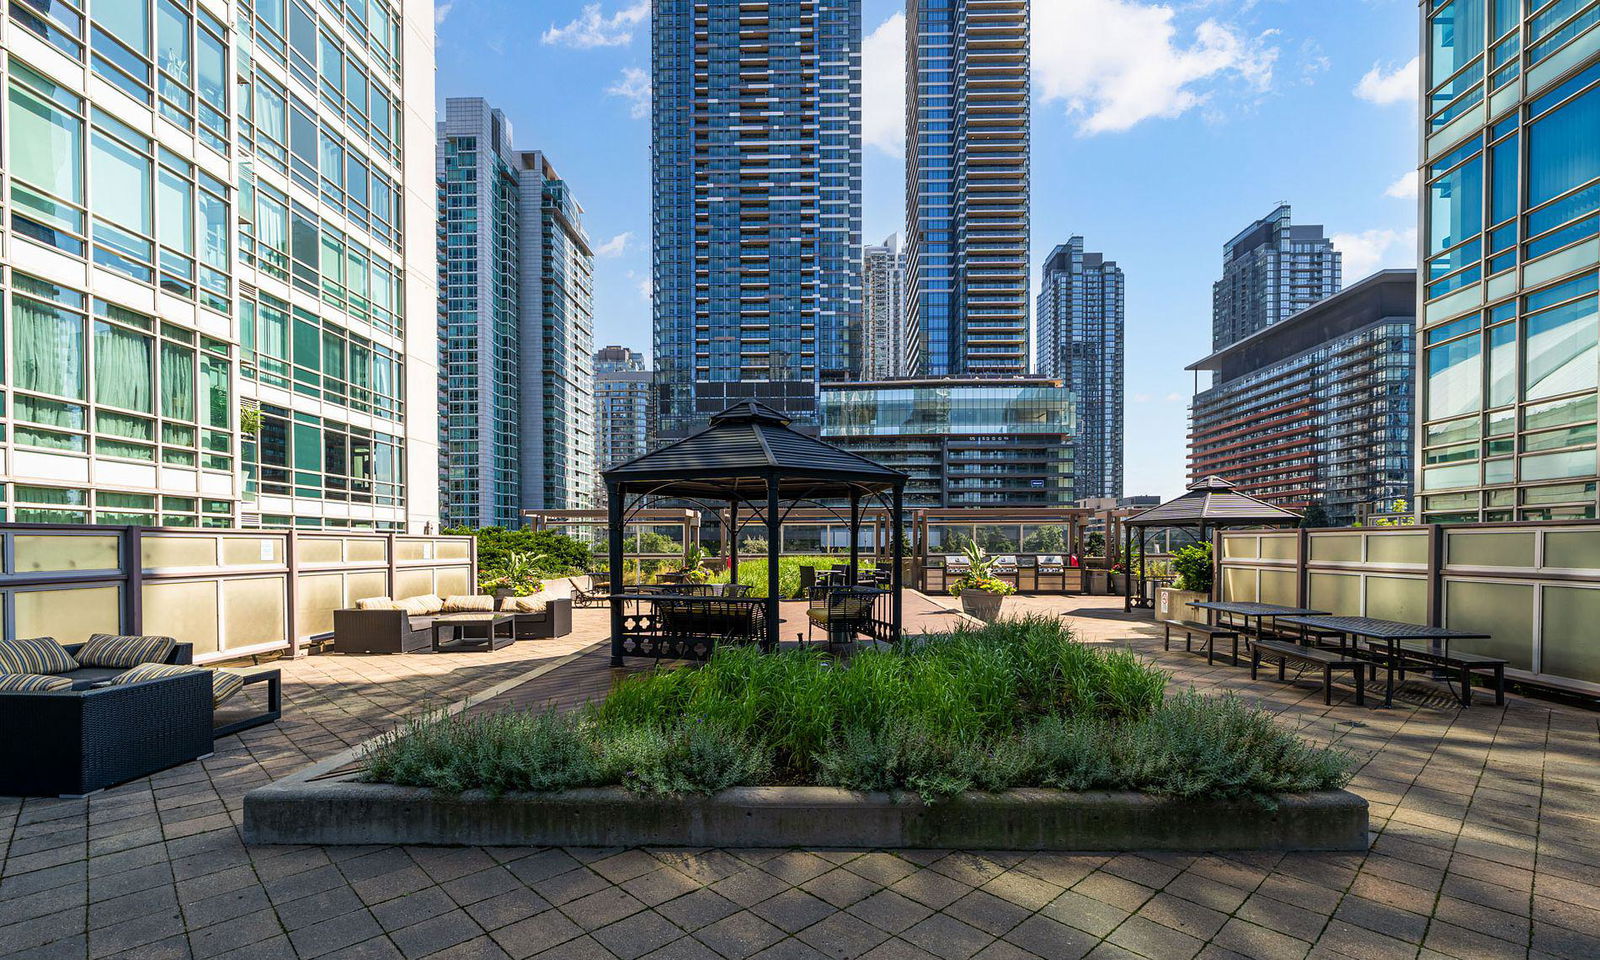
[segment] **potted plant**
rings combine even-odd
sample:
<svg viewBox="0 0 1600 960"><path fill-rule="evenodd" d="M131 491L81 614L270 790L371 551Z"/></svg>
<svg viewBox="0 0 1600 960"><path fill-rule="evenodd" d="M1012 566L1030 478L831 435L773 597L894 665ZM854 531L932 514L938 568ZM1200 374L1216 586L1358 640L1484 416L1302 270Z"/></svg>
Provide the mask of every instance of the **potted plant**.
<svg viewBox="0 0 1600 960"><path fill-rule="evenodd" d="M480 582L480 590L499 599L515 596L530 596L544 589L544 584L539 575L538 568L545 555L519 551L513 551L506 555L503 565L493 570L486 570Z"/></svg>
<svg viewBox="0 0 1600 960"><path fill-rule="evenodd" d="M706 566L708 555L704 548L697 544L688 548L684 556L684 560L680 568L681 582L687 584L698 584L706 582L713 572Z"/></svg>
<svg viewBox="0 0 1600 960"><path fill-rule="evenodd" d="M1198 619L1197 612L1187 604L1209 599L1213 580L1212 547L1210 542L1183 547L1173 553L1170 566L1176 578L1172 586L1159 588L1156 593L1156 616L1158 620L1173 620Z"/></svg>
<svg viewBox="0 0 1600 960"><path fill-rule="evenodd" d="M992 621L999 617L1004 598L1008 595L1015 592L1015 588L994 576L992 571L995 561L980 545L970 541L964 544L963 552L968 562L968 570L951 585L950 593L961 598L963 612L985 621Z"/></svg>

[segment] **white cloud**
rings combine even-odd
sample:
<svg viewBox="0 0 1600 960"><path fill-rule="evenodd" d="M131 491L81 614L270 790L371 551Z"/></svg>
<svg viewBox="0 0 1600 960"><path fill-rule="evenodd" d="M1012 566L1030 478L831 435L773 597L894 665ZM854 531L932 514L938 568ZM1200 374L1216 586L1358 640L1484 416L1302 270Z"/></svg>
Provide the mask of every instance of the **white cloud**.
<svg viewBox="0 0 1600 960"><path fill-rule="evenodd" d="M439 3L435 8L434 20L436 27L443 24L453 9L454 3L452 2Z"/></svg>
<svg viewBox="0 0 1600 960"><path fill-rule="evenodd" d="M551 25L543 34L541 39L544 44L565 46L582 49L628 45L632 42L635 28L647 21L650 9L648 0L641 0L608 16L602 16L600 3L586 4L577 18L563 26Z"/></svg>
<svg viewBox="0 0 1600 960"><path fill-rule="evenodd" d="M594 255L601 257L616 257L621 255L632 241L633 233L629 231L616 235L609 240L594 248Z"/></svg>
<svg viewBox="0 0 1600 960"><path fill-rule="evenodd" d="M1403 65L1396 68L1385 68L1383 64L1377 63L1363 75L1353 91L1357 97L1379 105L1389 105L1405 102L1417 103L1419 76L1419 58L1415 57Z"/></svg>
<svg viewBox="0 0 1600 960"><path fill-rule="evenodd" d="M1357 233L1334 233L1331 238L1334 246L1342 255L1342 274L1346 287L1380 269L1411 267L1416 265L1417 230L1413 227L1398 230L1386 228L1372 229Z"/></svg>
<svg viewBox="0 0 1600 960"><path fill-rule="evenodd" d="M630 116L636 119L648 118L650 111L650 77L642 68L630 67L623 69L621 79L605 89L605 94L621 97L630 101Z"/></svg>
<svg viewBox="0 0 1600 960"><path fill-rule="evenodd" d="M1180 36L1174 8L1132 0L1056 0L1035 5L1033 12L1033 70L1044 101L1063 100L1069 113L1079 117L1079 132L1085 134L1124 131L1147 119L1177 117L1204 103L1225 83L1237 84L1256 94L1270 90L1278 50L1268 42L1272 32L1250 37L1236 26L1208 18L1197 25L1190 36Z"/></svg>
<svg viewBox="0 0 1600 960"><path fill-rule="evenodd" d="M1418 196L1418 174L1416 170L1412 170L1403 174L1386 188L1385 195L1389 197L1406 200L1416 200Z"/></svg>
<svg viewBox="0 0 1600 960"><path fill-rule="evenodd" d="M639 298L647 302L651 301L652 295L652 284L650 276L640 276L635 270L627 270L626 275L627 279L633 283Z"/></svg>
<svg viewBox="0 0 1600 960"><path fill-rule="evenodd" d="M891 156L903 156L905 147L906 67L905 54L906 21L904 13L895 13L864 39L862 54L862 124L864 145L877 147Z"/></svg>

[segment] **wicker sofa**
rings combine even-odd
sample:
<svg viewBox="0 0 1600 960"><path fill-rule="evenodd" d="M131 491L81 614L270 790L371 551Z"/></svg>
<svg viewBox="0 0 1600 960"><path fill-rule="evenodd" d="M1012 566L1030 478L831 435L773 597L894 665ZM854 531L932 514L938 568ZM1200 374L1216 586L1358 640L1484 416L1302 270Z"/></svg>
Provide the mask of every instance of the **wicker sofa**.
<svg viewBox="0 0 1600 960"><path fill-rule="evenodd" d="M436 617L454 612L487 612L501 610L503 601L482 595L469 598L452 597L447 601L437 597L427 596L398 601L385 597L362 599L356 609L334 610L334 650L341 653L374 654L396 654L426 652L432 649L432 626ZM565 636L571 631L571 601L568 597L545 600L542 610L514 611L513 635L519 640ZM472 608L449 602L468 600L476 602Z"/></svg>
<svg viewBox="0 0 1600 960"><path fill-rule="evenodd" d="M177 675L120 683L114 682L128 667L81 666L48 674L71 683L56 690L0 690L0 750L0 794L79 796L208 755L213 750L213 675L199 668ZM175 644L163 665L191 664L192 644ZM84 643L60 645L74 660L85 647Z"/></svg>

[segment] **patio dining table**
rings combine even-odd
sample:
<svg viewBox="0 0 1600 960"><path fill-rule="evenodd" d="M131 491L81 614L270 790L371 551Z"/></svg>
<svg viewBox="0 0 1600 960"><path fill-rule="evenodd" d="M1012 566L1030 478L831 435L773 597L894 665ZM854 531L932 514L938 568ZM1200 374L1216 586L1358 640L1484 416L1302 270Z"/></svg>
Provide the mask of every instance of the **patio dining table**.
<svg viewBox="0 0 1600 960"><path fill-rule="evenodd" d="M1328 611L1299 607L1258 602L1226 601L1195 601L1188 603L1191 607L1240 617L1244 620L1244 633L1250 633L1250 621L1253 617L1256 622L1254 634L1258 637L1262 635L1265 620L1271 619L1324 614Z"/></svg>
<svg viewBox="0 0 1600 960"><path fill-rule="evenodd" d="M1454 640L1470 640L1491 639L1491 635L1479 632L1459 631L1438 627L1365 617L1310 615L1306 616L1285 616L1284 622L1337 632L1344 636L1383 644L1386 675L1385 708L1393 705L1394 678L1404 654L1403 641L1425 642L1431 656L1449 658L1449 643ZM1469 689L1463 689L1464 703L1470 705Z"/></svg>

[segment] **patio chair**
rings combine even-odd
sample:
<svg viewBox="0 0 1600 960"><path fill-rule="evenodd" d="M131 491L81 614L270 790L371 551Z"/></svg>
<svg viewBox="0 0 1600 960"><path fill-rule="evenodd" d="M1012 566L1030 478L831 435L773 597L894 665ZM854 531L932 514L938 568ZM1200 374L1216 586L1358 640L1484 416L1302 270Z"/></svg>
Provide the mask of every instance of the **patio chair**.
<svg viewBox="0 0 1600 960"><path fill-rule="evenodd" d="M725 585L721 595L726 598L733 599L748 598L752 589L750 585L739 583L730 583Z"/></svg>
<svg viewBox="0 0 1600 960"><path fill-rule="evenodd" d="M820 625L825 629L828 645L852 642L862 626L870 620L874 600L880 594L876 590L836 587L815 587L811 592L808 603L808 643L813 631Z"/></svg>
<svg viewBox="0 0 1600 960"><path fill-rule="evenodd" d="M580 588L574 581L570 604L575 608L588 608L605 606L611 591L611 585L609 573L596 573L591 576L591 586L587 589Z"/></svg>

